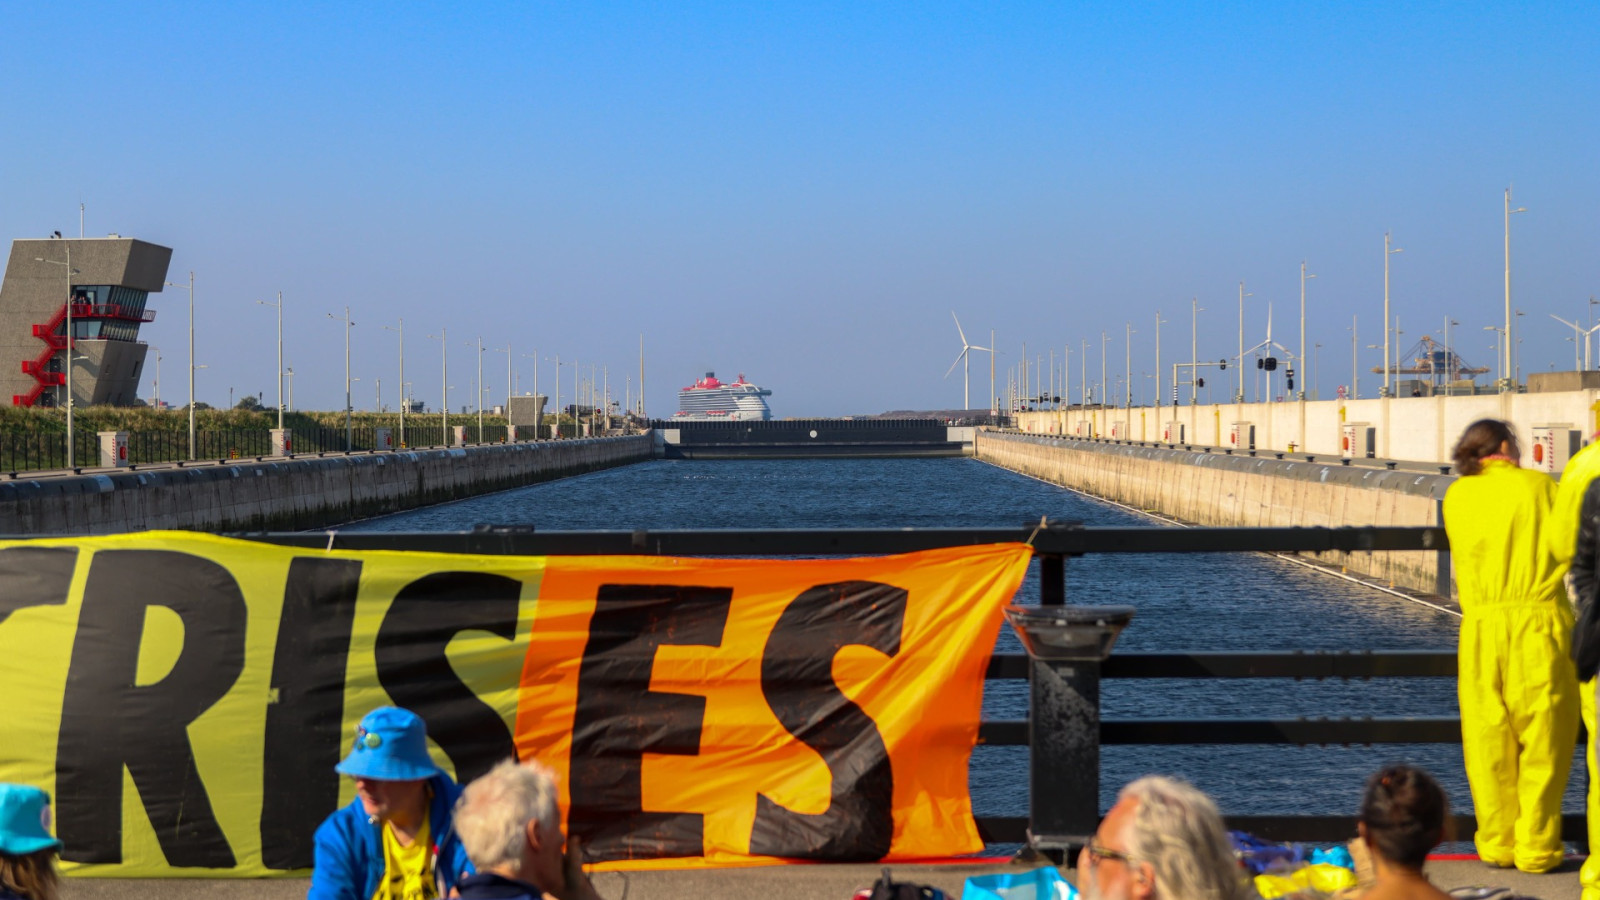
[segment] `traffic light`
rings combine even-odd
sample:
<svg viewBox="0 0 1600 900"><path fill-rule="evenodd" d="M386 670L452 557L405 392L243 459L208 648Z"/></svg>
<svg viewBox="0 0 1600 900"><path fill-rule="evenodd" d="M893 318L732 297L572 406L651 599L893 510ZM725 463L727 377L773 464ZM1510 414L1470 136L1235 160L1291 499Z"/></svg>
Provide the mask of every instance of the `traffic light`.
<svg viewBox="0 0 1600 900"><path fill-rule="evenodd" d="M1219 361L1219 365L1222 370L1226 370L1226 359L1224 358Z"/></svg>
<svg viewBox="0 0 1600 900"><path fill-rule="evenodd" d="M1205 381L1203 377L1197 378L1195 383L1197 387L1201 388L1205 387Z"/></svg>
<svg viewBox="0 0 1600 900"><path fill-rule="evenodd" d="M1276 358L1270 356L1264 359L1265 369L1268 371L1275 371L1277 367L1278 362Z"/></svg>
<svg viewBox="0 0 1600 900"><path fill-rule="evenodd" d="M1266 360L1257 357L1256 361L1258 369L1263 369L1267 368L1266 364Z"/></svg>
<svg viewBox="0 0 1600 900"><path fill-rule="evenodd" d="M1286 390L1290 391L1294 391L1294 381L1292 376L1287 378L1286 386Z"/></svg>

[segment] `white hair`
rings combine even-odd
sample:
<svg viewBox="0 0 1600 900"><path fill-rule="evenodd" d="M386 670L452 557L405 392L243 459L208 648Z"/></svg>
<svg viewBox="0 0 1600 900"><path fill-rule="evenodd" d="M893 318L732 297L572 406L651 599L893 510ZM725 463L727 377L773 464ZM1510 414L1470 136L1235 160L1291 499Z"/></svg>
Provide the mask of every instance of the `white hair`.
<svg viewBox="0 0 1600 900"><path fill-rule="evenodd" d="M454 826L470 859L481 872L519 864L522 860L528 822L536 820L549 824L558 820L556 779L548 768L533 760L520 763L508 758L466 786L455 807Z"/></svg>
<svg viewBox="0 0 1600 900"><path fill-rule="evenodd" d="M1156 897L1168 900L1237 900L1244 895L1239 868L1217 806L1209 797L1185 782L1164 776L1146 776L1125 786L1118 797L1137 801L1137 811L1127 830L1126 841L1130 857L1153 866Z"/></svg>

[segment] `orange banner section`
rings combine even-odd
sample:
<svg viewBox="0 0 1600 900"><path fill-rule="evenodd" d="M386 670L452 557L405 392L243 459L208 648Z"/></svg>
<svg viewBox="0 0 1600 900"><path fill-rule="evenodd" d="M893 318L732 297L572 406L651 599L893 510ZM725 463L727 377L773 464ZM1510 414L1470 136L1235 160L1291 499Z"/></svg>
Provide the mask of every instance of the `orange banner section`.
<svg viewBox="0 0 1600 900"><path fill-rule="evenodd" d="M561 775L563 812L569 832L584 837L588 857L605 868L686 867L800 860L869 860L947 856L981 850L967 788L967 763L977 739L984 674L1002 617L1000 610L1019 587L1032 553L1024 544L1007 544L848 560L713 560L634 557L547 557L521 683L514 738L520 757L544 760Z"/></svg>

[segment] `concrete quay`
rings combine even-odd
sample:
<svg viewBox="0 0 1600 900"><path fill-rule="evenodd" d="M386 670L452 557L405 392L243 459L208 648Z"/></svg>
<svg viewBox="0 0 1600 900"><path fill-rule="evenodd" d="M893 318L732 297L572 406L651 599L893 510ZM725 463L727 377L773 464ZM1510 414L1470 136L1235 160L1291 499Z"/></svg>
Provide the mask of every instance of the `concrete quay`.
<svg viewBox="0 0 1600 900"><path fill-rule="evenodd" d="M15 536L50 534L100 534L155 529L218 531L305 530L530 484L649 459L652 447L648 434L621 437L495 444L422 450L377 451L141 467L137 469L94 469L81 473L35 473L0 483L0 534Z"/></svg>
<svg viewBox="0 0 1600 900"><path fill-rule="evenodd" d="M597 872L592 878L600 894L609 900L703 900L708 897L760 896L765 900L846 900L857 890L870 887L884 867L874 864L776 866L679 871ZM241 880L207 879L78 879L67 879L63 893L65 900L233 900L300 900L306 896L309 880L304 878ZM1510 888L1517 896L1556 900L1579 900L1578 868L1582 860L1573 858L1551 873L1536 875L1491 868L1475 860L1431 860L1425 869L1432 882L1443 889L1479 885ZM890 865L894 879L932 885L945 891L952 898L959 898L966 879L974 875L1023 870L1015 866L985 862L948 865ZM1076 883L1077 871L1067 871L1067 878Z"/></svg>
<svg viewBox="0 0 1600 900"><path fill-rule="evenodd" d="M1440 503L1454 476L1371 467L1342 466L1337 459L1316 462L1168 448L1163 446L981 431L974 442L977 459L1098 497L1195 525L1237 527L1435 526L1441 524ZM1453 595L1448 552L1417 551L1413 552L1318 554L1320 562L1371 577L1387 585L1444 597Z"/></svg>

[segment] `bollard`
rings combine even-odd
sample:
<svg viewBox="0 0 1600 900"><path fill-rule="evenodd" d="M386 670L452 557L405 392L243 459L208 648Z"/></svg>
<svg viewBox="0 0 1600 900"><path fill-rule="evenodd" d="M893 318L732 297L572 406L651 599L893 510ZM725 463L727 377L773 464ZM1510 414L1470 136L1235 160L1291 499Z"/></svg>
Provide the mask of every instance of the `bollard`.
<svg viewBox="0 0 1600 900"><path fill-rule="evenodd" d="M1099 824L1100 723L1100 671L1117 638L1133 616L1133 607L1012 606L1006 607L1005 616L1022 641L1030 657L1030 802L1028 844L1030 850L1063 860L1068 852L1089 843Z"/></svg>

